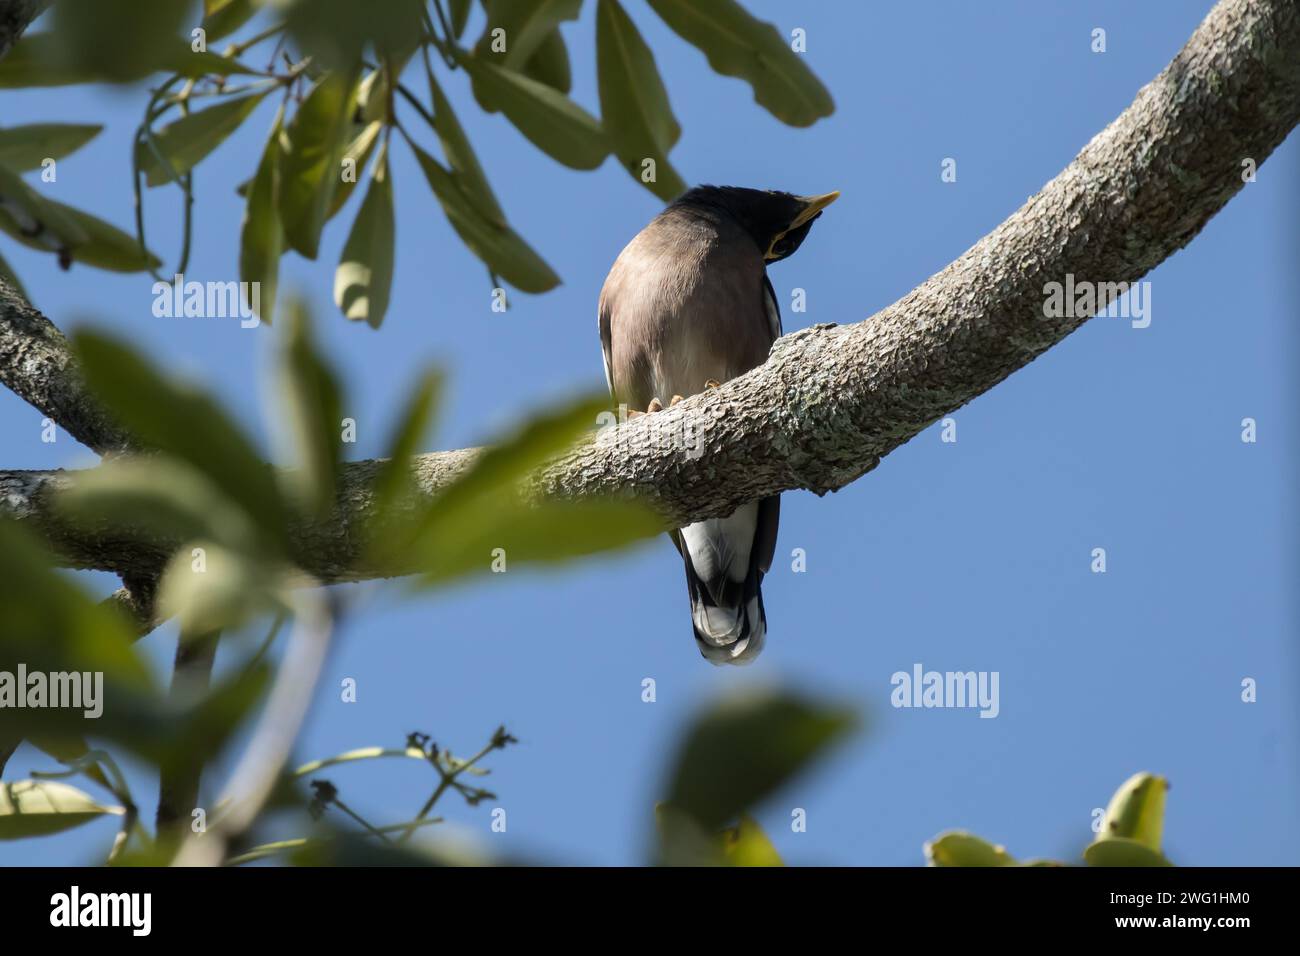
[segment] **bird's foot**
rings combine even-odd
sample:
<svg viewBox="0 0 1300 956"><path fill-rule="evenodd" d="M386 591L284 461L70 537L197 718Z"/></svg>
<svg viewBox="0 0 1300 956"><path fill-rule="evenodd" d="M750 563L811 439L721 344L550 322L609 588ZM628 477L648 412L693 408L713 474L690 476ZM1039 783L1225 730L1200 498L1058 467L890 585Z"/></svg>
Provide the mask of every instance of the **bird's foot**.
<svg viewBox="0 0 1300 956"><path fill-rule="evenodd" d="M718 381L713 379L708 379L705 383L705 389L711 389L720 387L721 383Z"/></svg>
<svg viewBox="0 0 1300 956"><path fill-rule="evenodd" d="M657 397L652 399L645 411L629 408L625 412L628 419L663 410L663 405Z"/></svg>
<svg viewBox="0 0 1300 956"><path fill-rule="evenodd" d="M670 407L674 406L684 400L683 396L679 395L673 395L670 403Z"/></svg>

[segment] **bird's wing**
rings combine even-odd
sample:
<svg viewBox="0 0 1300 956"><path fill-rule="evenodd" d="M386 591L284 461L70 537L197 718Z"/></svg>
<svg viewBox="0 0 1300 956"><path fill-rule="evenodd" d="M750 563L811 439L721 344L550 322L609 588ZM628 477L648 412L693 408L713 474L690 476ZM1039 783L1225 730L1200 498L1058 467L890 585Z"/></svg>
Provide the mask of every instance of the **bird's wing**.
<svg viewBox="0 0 1300 956"><path fill-rule="evenodd" d="M614 388L612 380L611 335L611 318L609 305L602 298L598 316L599 333L601 341L604 370L608 389L612 397L614 396Z"/></svg>
<svg viewBox="0 0 1300 956"><path fill-rule="evenodd" d="M760 500L753 547L753 560L759 570L764 574L769 572L774 555L779 523L780 495L774 495Z"/></svg>
<svg viewBox="0 0 1300 956"><path fill-rule="evenodd" d="M773 342L783 334L779 305L770 279L764 270L764 304Z"/></svg>

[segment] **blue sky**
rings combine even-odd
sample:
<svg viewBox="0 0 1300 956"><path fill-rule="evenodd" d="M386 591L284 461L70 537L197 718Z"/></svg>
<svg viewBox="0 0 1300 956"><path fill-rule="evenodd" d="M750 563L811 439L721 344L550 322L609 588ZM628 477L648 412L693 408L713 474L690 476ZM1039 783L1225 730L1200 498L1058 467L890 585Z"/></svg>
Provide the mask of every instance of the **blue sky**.
<svg viewBox="0 0 1300 956"><path fill-rule="evenodd" d="M776 564L764 584L770 634L764 657L749 670L710 668L694 648L679 558L664 538L624 555L548 572L516 570L413 601L389 585L346 588L355 601L297 754L303 761L424 731L459 753L473 752L503 722L522 743L489 759L508 831L490 833L489 807L443 809L482 848L561 862L619 864L642 862L664 765L689 717L717 692L754 683L786 683L860 707L867 729L761 809L760 820L791 863L919 865L924 841L948 827L969 828L1021 855L1074 857L1091 836L1091 814L1130 773L1147 769L1170 778L1165 848L1184 864L1293 864L1300 850L1297 697L1296 323L1300 142L1294 134L1192 244L1151 274L1151 327L1101 317L958 413L955 444L931 427L837 495L786 494ZM1050 180L1173 57L1212 4L1036 3L787 4L748 0L748 7L783 30L806 29L809 61L836 97L836 114L807 130L788 129L754 104L741 81L717 76L641 2L624 4L654 51L684 133L671 158L686 180L844 195L818 222L800 251L771 270L788 331L813 323L861 321L949 263ZM457 242L404 147L396 147L397 274L389 317L379 332L343 321L330 302L332 274L360 193L326 234L319 262L287 258L281 280L313 301L326 344L350 385L356 459L379 454L392 416L421 366L435 360L453 374L431 450L481 442L531 408L603 382L594 304L608 265L661 204L610 161L593 174L570 171L537 152L501 117L479 113L460 74L447 87L510 220L564 278L560 289L494 314L485 269ZM148 277L58 270L51 258L2 245L39 307L64 330L89 321L117 330L162 363L205 382L270 445L261 412L273 335L221 319L155 319ZM129 141L144 106L140 92L71 88L5 94L5 123L105 121L101 138L61 164L51 195L126 226L130 222ZM269 103L198 170L197 230L190 279L234 279L241 205L233 188L252 172L275 108ZM1000 672L1000 712L892 709L890 675L913 667ZM401 762L332 774L345 799L377 823L409 819L430 783L418 764ZM0 440L6 468L76 467L94 460L67 435L42 444L38 413L7 392L0 394ZM0 844L6 863L76 863L103 857L113 826L107 822L38 841ZM596 112L593 3L567 27L578 101ZM164 190L149 195L154 248L174 251L178 206ZM162 628L140 646L164 671L175 628ZM10 761L9 778L49 763L26 746ZM152 814L154 783L133 772L137 792ZM807 312L789 313L792 288L807 289ZM358 681L358 702L338 701L344 677ZM807 809L807 832L790 832L791 808ZM1242 418L1258 420L1258 442L1240 441ZM1107 30L1107 52L1090 52L1092 28ZM1259 681L1257 703L1239 699L1245 677ZM1095 547L1107 549L1107 573L1090 572ZM945 157L957 159L957 182L940 182ZM790 571L791 549L805 549L807 571ZM656 679L657 702L641 702L644 677ZM108 593L109 575L84 575L89 587Z"/></svg>

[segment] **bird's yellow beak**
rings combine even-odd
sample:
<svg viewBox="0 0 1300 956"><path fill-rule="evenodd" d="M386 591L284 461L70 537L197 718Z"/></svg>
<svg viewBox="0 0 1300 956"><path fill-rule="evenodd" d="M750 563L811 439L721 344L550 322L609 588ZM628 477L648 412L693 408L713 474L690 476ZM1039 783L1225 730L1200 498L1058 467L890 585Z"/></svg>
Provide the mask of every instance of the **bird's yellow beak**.
<svg viewBox="0 0 1300 956"><path fill-rule="evenodd" d="M805 197L805 207L793 221L790 225L790 229L798 228L807 222L839 198L840 191L833 191L819 196Z"/></svg>

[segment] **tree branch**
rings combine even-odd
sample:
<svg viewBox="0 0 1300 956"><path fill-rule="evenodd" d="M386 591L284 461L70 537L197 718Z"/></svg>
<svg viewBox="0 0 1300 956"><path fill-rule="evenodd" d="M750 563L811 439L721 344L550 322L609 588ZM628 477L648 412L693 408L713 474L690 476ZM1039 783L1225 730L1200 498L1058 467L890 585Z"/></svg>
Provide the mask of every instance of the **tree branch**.
<svg viewBox="0 0 1300 956"><path fill-rule="evenodd" d="M48 7L51 0L0 0L0 57L3 57L36 17Z"/></svg>
<svg viewBox="0 0 1300 956"><path fill-rule="evenodd" d="M746 501L792 489L835 491L874 468L881 458L938 419L991 388L1083 324L1086 316L1045 316L1045 284L1073 275L1076 282L1133 283L1190 241L1243 185L1242 160L1262 163L1300 120L1300 8L1294 0L1221 0L1173 60L1120 117L1088 143L1070 165L1006 221L936 276L868 320L847 326L818 326L783 336L761 368L671 408L602 432L535 475L536 494L561 497L634 493L658 509L669 527L727 513ZM37 528L51 540L68 566L130 572L156 568L168 545L119 541L63 528L51 512L50 495L69 479L63 472L0 472L0 511ZM378 461L347 464L333 520L297 530L297 551L303 568L321 581L359 580L380 573L362 563L360 530L373 514L371 487ZM415 461L421 495L432 496L465 470L476 452L464 450L422 455ZM685 445L671 436L694 435Z"/></svg>

